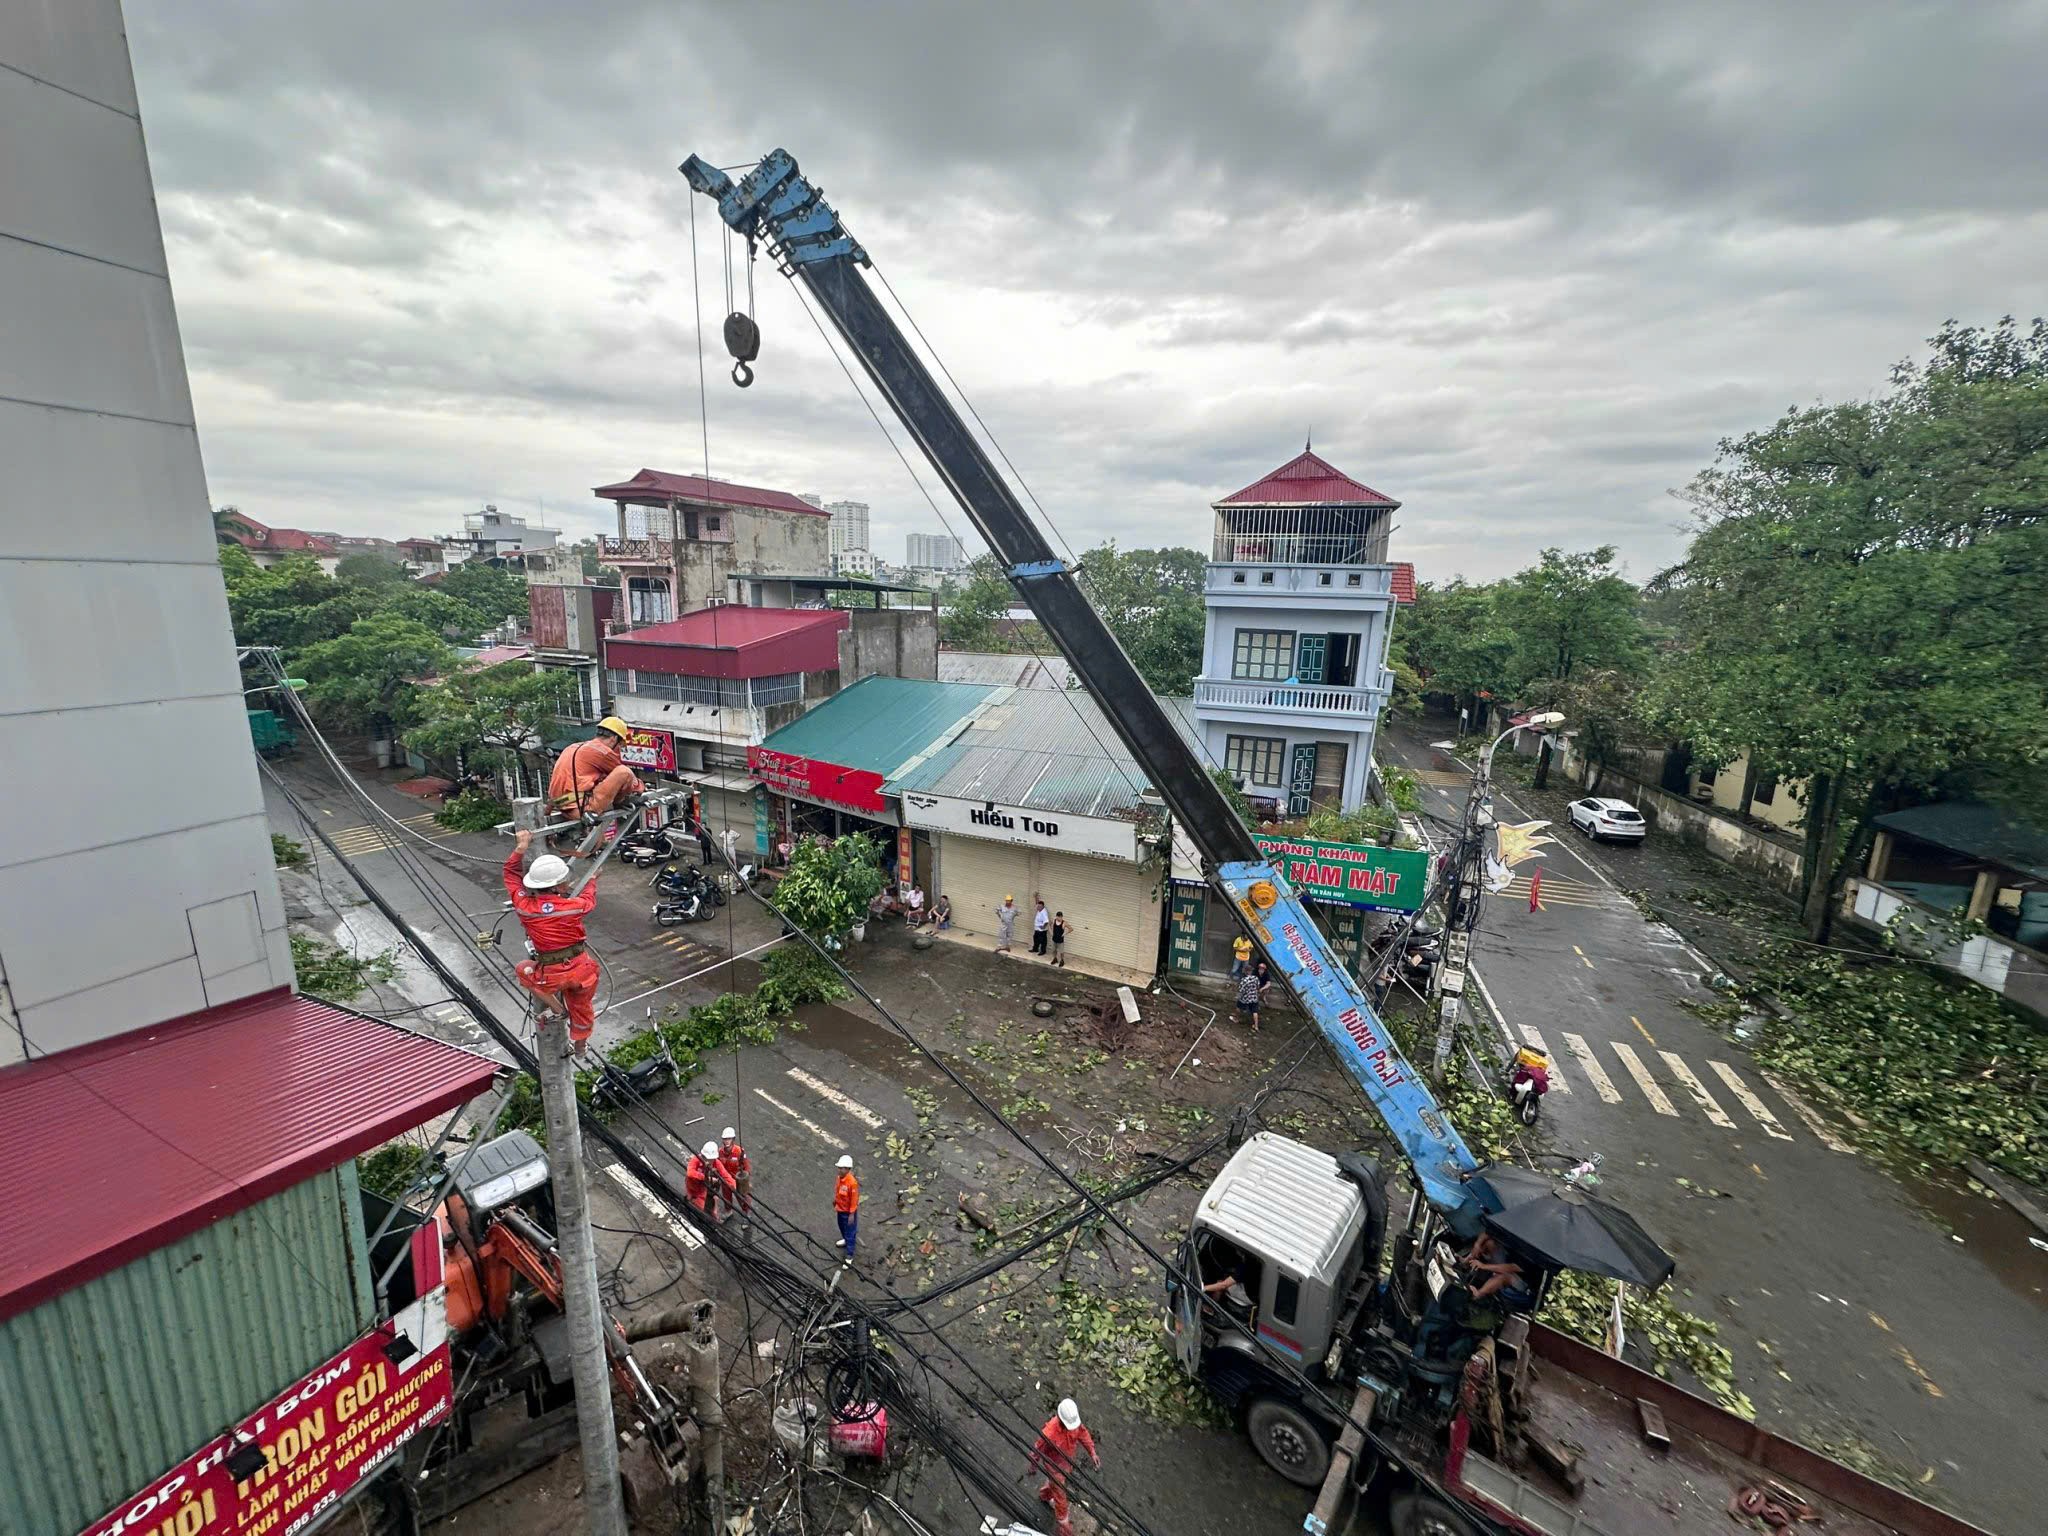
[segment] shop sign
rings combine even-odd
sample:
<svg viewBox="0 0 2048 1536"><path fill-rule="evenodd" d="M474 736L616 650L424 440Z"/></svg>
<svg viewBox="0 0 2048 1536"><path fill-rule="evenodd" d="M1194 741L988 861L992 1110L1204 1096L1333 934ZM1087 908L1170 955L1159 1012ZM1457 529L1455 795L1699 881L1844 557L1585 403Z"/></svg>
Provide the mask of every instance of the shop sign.
<svg viewBox="0 0 2048 1536"><path fill-rule="evenodd" d="M823 760L793 755L758 746L748 747L748 769L772 791L871 815L885 812L889 809L880 792L885 776L871 771L849 768Z"/></svg>
<svg viewBox="0 0 2048 1536"><path fill-rule="evenodd" d="M757 857L765 863L774 849L769 798L766 789L757 785L753 792L754 821Z"/></svg>
<svg viewBox="0 0 2048 1536"><path fill-rule="evenodd" d="M907 824L1006 843L1135 862L1137 857L1137 828L1133 822L1003 806L991 801L970 801L910 792L901 797Z"/></svg>
<svg viewBox="0 0 2048 1536"><path fill-rule="evenodd" d="M445 1291L438 1289L361 1338L239 1423L233 1436L223 1435L85 1528L80 1536L294 1536L327 1512L418 1432L443 1420L451 1410L452 1386L445 1322ZM245 1482L236 1482L226 1464L244 1436L260 1448L266 1463ZM401 1331L420 1351L395 1364L386 1356L386 1346Z"/></svg>
<svg viewBox="0 0 2048 1536"><path fill-rule="evenodd" d="M636 725L632 727L630 736L620 749L622 763L633 768L673 774L678 770L674 734L666 730Z"/></svg>
<svg viewBox="0 0 2048 1536"><path fill-rule="evenodd" d="M909 887L914 881L914 850L912 830L908 826L897 829L897 882L900 887Z"/></svg>
<svg viewBox="0 0 2048 1536"><path fill-rule="evenodd" d="M1206 890L1176 886L1173 890L1169 919L1169 968L1177 974L1195 975L1200 973L1207 900Z"/></svg>
<svg viewBox="0 0 2048 1536"><path fill-rule="evenodd" d="M1424 850L1406 850L1304 839L1259 836L1254 839L1263 854L1277 864L1297 893L1308 898L1377 910L1411 912L1421 908L1430 857Z"/></svg>

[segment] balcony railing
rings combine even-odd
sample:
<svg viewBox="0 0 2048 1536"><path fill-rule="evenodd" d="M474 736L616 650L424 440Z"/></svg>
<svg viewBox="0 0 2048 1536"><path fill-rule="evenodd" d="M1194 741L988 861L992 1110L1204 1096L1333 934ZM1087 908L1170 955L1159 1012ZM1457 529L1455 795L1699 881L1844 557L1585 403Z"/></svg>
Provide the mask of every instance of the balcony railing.
<svg viewBox="0 0 2048 1536"><path fill-rule="evenodd" d="M599 559L603 561L627 561L668 565L671 560L665 542L651 538L625 539L599 534L597 538Z"/></svg>
<svg viewBox="0 0 2048 1536"><path fill-rule="evenodd" d="M1381 690L1369 688L1254 682L1196 680L1194 697L1197 710L1212 708L1294 714L1309 714L1369 717L1377 714L1385 698Z"/></svg>
<svg viewBox="0 0 2048 1536"><path fill-rule="evenodd" d="M1387 549L1386 534L1370 537L1329 534L1258 533L1227 531L1214 536L1211 559L1217 563L1236 563L1347 566L1371 565L1385 562Z"/></svg>

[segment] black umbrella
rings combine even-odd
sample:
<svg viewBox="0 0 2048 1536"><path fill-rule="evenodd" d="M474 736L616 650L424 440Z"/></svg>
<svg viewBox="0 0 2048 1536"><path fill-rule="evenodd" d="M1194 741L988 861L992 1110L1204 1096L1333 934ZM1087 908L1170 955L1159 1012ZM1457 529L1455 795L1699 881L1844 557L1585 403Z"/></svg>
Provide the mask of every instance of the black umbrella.
<svg viewBox="0 0 2048 1536"><path fill-rule="evenodd" d="M1501 1207L1484 1218L1487 1228L1543 1263L1609 1277L1652 1290L1672 1277L1676 1262L1649 1236L1629 1213L1574 1186L1513 1165L1495 1164L1472 1177Z"/></svg>

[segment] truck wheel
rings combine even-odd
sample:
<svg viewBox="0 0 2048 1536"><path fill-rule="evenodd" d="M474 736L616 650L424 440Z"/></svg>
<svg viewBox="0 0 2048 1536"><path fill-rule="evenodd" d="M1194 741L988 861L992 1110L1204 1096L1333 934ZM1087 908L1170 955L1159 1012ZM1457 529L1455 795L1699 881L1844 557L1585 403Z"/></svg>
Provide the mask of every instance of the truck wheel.
<svg viewBox="0 0 2048 1536"><path fill-rule="evenodd" d="M1326 1435L1314 1421L1293 1404L1274 1398L1260 1398L1251 1405L1246 1414L1246 1431L1256 1452L1266 1464L1283 1478L1302 1487L1320 1487L1329 1468L1330 1450Z"/></svg>
<svg viewBox="0 0 2048 1536"><path fill-rule="evenodd" d="M1474 1536L1475 1527L1449 1505L1431 1494L1411 1491L1394 1496L1389 1505L1389 1526L1392 1536Z"/></svg>

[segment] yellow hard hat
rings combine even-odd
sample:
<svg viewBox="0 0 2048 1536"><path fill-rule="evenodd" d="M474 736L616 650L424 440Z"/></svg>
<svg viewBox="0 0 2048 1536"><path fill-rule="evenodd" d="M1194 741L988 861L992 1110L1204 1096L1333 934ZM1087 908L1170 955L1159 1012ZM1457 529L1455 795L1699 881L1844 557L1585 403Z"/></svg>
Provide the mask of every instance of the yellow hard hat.
<svg viewBox="0 0 2048 1536"><path fill-rule="evenodd" d="M598 722L597 729L614 734L623 742L631 738L632 728L618 716L607 716Z"/></svg>

